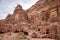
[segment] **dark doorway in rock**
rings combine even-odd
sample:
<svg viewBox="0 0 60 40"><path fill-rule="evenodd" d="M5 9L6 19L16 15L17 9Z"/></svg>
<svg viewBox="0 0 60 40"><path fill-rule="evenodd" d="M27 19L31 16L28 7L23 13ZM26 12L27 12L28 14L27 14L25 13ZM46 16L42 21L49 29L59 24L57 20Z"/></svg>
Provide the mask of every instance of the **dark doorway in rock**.
<svg viewBox="0 0 60 40"><path fill-rule="evenodd" d="M28 35L28 31L27 33L25 30L24 35Z"/></svg>
<svg viewBox="0 0 60 40"><path fill-rule="evenodd" d="M46 33L47 34L49 34L49 30L47 28Z"/></svg>
<svg viewBox="0 0 60 40"><path fill-rule="evenodd" d="M40 31L40 29L37 30Z"/></svg>
<svg viewBox="0 0 60 40"><path fill-rule="evenodd" d="M4 34L4 32L0 31L0 34Z"/></svg>

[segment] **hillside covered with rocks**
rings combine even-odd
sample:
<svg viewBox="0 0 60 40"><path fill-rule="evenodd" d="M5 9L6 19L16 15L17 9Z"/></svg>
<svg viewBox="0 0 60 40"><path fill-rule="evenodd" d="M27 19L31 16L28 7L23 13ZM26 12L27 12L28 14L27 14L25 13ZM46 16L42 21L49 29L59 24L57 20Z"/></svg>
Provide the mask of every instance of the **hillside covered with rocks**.
<svg viewBox="0 0 60 40"><path fill-rule="evenodd" d="M21 5L19 4L16 6L12 15L10 14L8 14L6 18L4 20L0 20L0 34L10 33L8 32L12 33L10 32L20 34L20 36L25 37L23 36L27 36L31 38L41 38L39 39L44 38L55 39L60 40L60 0L39 0L37 3L27 10L23 10Z"/></svg>

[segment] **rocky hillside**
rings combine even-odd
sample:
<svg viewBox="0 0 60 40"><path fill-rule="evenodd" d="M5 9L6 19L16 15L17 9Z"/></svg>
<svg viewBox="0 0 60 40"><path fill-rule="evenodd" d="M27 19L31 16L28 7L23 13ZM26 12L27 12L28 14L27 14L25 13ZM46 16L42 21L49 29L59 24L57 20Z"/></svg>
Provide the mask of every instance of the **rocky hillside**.
<svg viewBox="0 0 60 40"><path fill-rule="evenodd" d="M16 33L20 33L24 36L28 36L32 38L46 38L55 39L59 40L60 38L60 31L59 33L60 27L60 2L59 4L60 0L39 0L37 3L27 10L26 11L22 9L22 6L18 4L16 8L15 6L15 9L12 15L10 14L7 15L6 19L2 20L0 20L0 34L4 34L10 32Z"/></svg>

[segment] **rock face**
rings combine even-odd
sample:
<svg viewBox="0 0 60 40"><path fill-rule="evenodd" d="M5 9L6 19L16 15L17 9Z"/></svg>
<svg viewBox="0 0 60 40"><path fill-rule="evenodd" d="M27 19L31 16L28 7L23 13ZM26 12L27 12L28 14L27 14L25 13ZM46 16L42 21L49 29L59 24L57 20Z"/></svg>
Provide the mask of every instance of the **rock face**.
<svg viewBox="0 0 60 40"><path fill-rule="evenodd" d="M30 19L33 15L36 15L39 14L38 18L40 15L41 20L40 18L41 22L42 20L47 21L52 20L50 19L57 17L57 0L42 0L44 1L41 0L39 1L33 6L29 9L28 8L27 12L29 16ZM37 13L38 14L36 14L36 13ZM49 19L49 20L48 20L48 19Z"/></svg>
<svg viewBox="0 0 60 40"><path fill-rule="evenodd" d="M59 40L60 38L60 31L59 33L60 27L60 0L56 1L58 0L39 0L37 3L27 10L26 11L21 8L23 7L18 4L14 11L15 12L11 15L12 14L8 14L8 17L7 15L6 19L0 21L0 33L12 32L16 33L17 32L22 32L23 34L34 38L55 38ZM31 36L31 35L32 35L33 36Z"/></svg>
<svg viewBox="0 0 60 40"><path fill-rule="evenodd" d="M20 5L17 5L17 6L14 11L13 15L9 14L8 15L6 18L7 19L4 19L1 23L1 27L0 25L1 29L0 27L1 32L9 32L7 31L11 32L20 31L22 24L25 25L23 23L29 22L28 21L28 16L26 12L24 11ZM2 24L2 22L3 22L3 23ZM18 27L17 28L17 26L18 26ZM3 29L3 27L4 27L4 28ZM22 26L22 28L23 28L23 27ZM13 30L12 31L12 29L13 29Z"/></svg>
<svg viewBox="0 0 60 40"><path fill-rule="evenodd" d="M17 6L14 11L14 14L13 14L15 18L16 21L27 21L28 20L28 16L26 12L24 11L20 5L17 5Z"/></svg>

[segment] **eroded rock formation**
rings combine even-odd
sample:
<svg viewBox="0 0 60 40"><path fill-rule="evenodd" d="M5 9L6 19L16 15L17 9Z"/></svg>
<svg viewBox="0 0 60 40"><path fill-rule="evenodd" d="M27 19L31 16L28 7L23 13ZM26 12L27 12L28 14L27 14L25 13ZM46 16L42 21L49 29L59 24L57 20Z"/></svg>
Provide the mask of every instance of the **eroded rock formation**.
<svg viewBox="0 0 60 40"><path fill-rule="evenodd" d="M60 0L56 1L58 0L39 0L37 3L27 10L26 11L22 9L22 6L18 5L17 6L15 9L13 14L11 15L12 14L7 14L9 15L5 18L7 19L1 20L0 21L0 33L12 32L16 33L17 32L21 32L26 35L34 38L54 38L60 39L60 31L59 33L60 27L60 2L59 4ZM57 38L57 37L58 37L59 38Z"/></svg>

